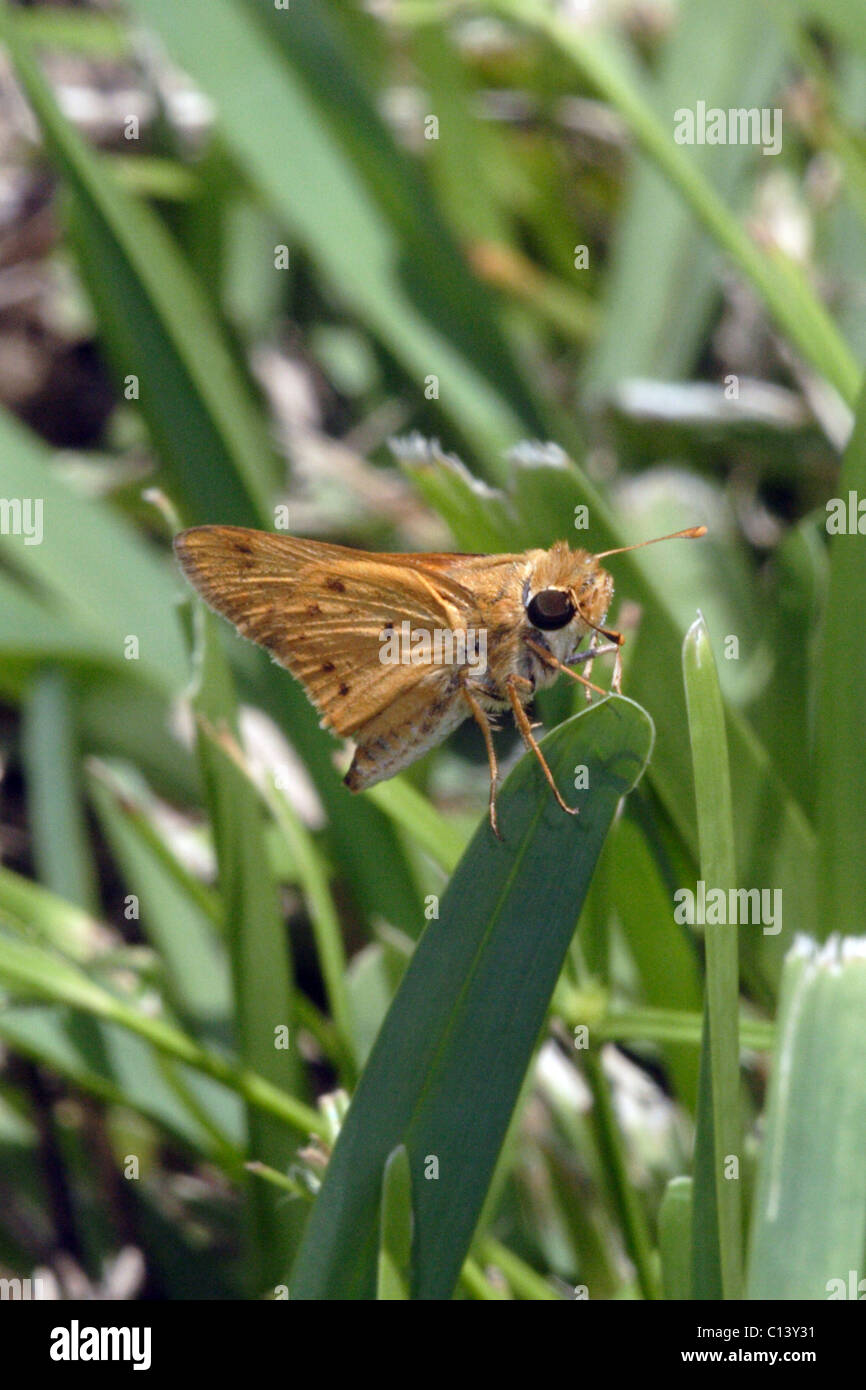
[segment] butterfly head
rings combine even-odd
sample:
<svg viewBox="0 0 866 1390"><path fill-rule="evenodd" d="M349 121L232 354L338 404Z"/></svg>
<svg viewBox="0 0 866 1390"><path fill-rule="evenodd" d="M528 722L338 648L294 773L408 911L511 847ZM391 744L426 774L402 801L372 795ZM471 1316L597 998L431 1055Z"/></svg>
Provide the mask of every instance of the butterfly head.
<svg viewBox="0 0 866 1390"><path fill-rule="evenodd" d="M562 541L545 552L534 552L524 589L523 601L526 619L531 628L561 660L570 655L588 632L603 625L613 594L613 580L592 555L580 550L573 551Z"/></svg>

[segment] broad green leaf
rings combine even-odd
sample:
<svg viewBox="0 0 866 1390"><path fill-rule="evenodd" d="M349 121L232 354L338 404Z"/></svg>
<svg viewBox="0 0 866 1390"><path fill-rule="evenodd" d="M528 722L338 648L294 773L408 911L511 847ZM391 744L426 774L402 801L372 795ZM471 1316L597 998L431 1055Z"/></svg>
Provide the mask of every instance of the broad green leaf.
<svg viewBox="0 0 866 1390"><path fill-rule="evenodd" d="M427 925L364 1071L312 1213L291 1282L293 1299L374 1297L381 1174L388 1154L402 1143L409 1153L415 1221L412 1295L418 1299L450 1297L474 1232L495 1163L600 849L620 798L636 783L650 753L653 727L645 713L630 701L614 697L565 723L541 744L559 786L570 788L576 763L588 766L590 793L576 818L568 817L557 807L533 757L524 757L507 780L499 798L502 842L482 822L442 900L439 919Z"/></svg>
<svg viewBox="0 0 866 1390"><path fill-rule="evenodd" d="M129 36L119 17L112 14L52 7L25 9L20 16L16 16L18 27L30 42L50 45L57 48L97 55L102 58L110 57L117 58L128 56L130 48Z"/></svg>
<svg viewBox="0 0 866 1390"><path fill-rule="evenodd" d="M47 662L77 664L80 669L99 668L116 661L117 653L102 634L83 628L72 616L51 605L49 600L13 580L8 573L0 573L0 651L4 657L0 669L0 690L7 699L16 702L24 698L31 681L34 667Z"/></svg>

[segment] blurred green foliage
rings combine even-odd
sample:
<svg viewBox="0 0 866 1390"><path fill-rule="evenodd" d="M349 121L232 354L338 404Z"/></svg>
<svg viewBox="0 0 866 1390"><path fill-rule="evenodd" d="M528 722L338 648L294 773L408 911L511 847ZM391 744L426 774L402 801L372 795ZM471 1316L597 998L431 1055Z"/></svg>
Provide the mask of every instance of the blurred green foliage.
<svg viewBox="0 0 866 1390"><path fill-rule="evenodd" d="M144 1297L388 1297L736 1297L823 1297L866 1247L866 1091L858 1074L864 1010L866 655L852 623L866 579L859 529L828 536L826 500L866 497L866 405L858 402L866 277L866 58L858 5L850 4L594 6L590 21L538 0L406 0L374 6L253 0L131 0L123 12L2 4L0 35L40 136L12 115L3 149L22 179L50 180L49 235L12 252L0 236L0 285L38 274L54 325L96 348L112 404L82 446L61 406L0 409L0 684L4 805L0 878L0 1037L8 1050L0 1088L0 1270L21 1277L70 1256L94 1284L125 1244L141 1248ZM590 769L577 821L559 814L533 762L503 730L505 843L493 842L485 817L486 766L476 729L466 729L400 777L354 799L341 785L339 748L291 679L200 607L174 567L169 538L178 525L225 521L272 528L287 504L291 529L375 549L517 550L564 539L599 550L705 522L705 541L612 557L628 697L590 707L565 681L538 700L559 785ZM754 144L677 144L674 112L699 104L782 112L782 151L770 158ZM781 923L702 927L677 920L674 895L702 880L781 894ZM68 114L82 72L135 98L115 132ZM14 499L41 504L39 544L14 525ZM0 349L12 353L19 324L0 294Z"/></svg>

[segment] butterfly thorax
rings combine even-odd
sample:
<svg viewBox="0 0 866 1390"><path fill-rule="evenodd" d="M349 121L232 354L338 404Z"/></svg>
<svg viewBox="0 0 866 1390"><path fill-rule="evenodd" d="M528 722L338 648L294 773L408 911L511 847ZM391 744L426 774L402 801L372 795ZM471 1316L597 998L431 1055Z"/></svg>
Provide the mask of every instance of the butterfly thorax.
<svg viewBox="0 0 866 1390"><path fill-rule="evenodd" d="M560 674L553 663L547 663L537 649L550 654L557 661L567 665L585 645L595 629L602 627L613 593L613 581L588 552L571 549L561 541L549 551L534 550L520 556L502 557L502 580L491 602L486 605L489 635L488 648L490 655L483 681L476 681L479 697L488 709L502 709L509 704L507 681L510 676L519 675L522 679L516 690L522 704L529 704L535 691L553 684ZM532 598L542 592L567 593L576 607L573 619L558 629L540 628L531 621Z"/></svg>

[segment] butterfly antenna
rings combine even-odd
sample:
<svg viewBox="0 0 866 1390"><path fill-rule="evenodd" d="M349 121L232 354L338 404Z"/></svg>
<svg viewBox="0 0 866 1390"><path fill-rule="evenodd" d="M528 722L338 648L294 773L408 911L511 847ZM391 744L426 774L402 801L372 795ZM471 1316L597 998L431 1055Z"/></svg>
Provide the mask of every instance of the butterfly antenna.
<svg viewBox="0 0 866 1390"><path fill-rule="evenodd" d="M695 539L703 537L707 532L707 526L701 525L676 532L671 534L599 553L593 557L597 560L660 542L675 539Z"/></svg>

